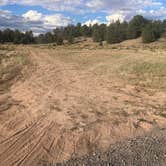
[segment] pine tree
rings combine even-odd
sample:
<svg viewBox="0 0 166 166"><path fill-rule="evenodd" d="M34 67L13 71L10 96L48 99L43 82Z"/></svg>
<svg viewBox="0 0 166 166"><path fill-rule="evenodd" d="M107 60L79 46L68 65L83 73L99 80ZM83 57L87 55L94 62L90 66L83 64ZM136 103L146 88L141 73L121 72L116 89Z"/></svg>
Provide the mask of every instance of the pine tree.
<svg viewBox="0 0 166 166"><path fill-rule="evenodd" d="M149 23L144 29L142 33L142 39L144 43L148 43L156 41L157 39L161 37L162 33L164 33L164 27L163 27L161 22L159 21L156 21Z"/></svg>
<svg viewBox="0 0 166 166"><path fill-rule="evenodd" d="M116 22L109 25L111 26L108 26L106 35L107 43L111 44L116 43L118 43L124 41L126 39L126 35L127 27L128 26L127 23L121 23L118 21Z"/></svg>
<svg viewBox="0 0 166 166"><path fill-rule="evenodd" d="M134 39L140 37L143 29L146 25L148 22L143 16L139 15L136 16L135 15L131 21L130 20L128 31L128 36L129 34L128 38Z"/></svg>

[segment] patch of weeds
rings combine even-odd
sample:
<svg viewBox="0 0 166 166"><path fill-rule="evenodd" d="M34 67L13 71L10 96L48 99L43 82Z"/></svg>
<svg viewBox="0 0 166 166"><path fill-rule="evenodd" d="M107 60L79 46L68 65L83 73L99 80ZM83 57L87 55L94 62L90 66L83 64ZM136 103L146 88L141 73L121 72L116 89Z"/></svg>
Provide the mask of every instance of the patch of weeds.
<svg viewBox="0 0 166 166"><path fill-rule="evenodd" d="M19 54L15 57L15 61L18 62L16 63L22 66L28 65L30 62L30 61L25 55L21 55Z"/></svg>
<svg viewBox="0 0 166 166"><path fill-rule="evenodd" d="M15 50L15 46L13 45L0 45L0 50L13 51Z"/></svg>
<svg viewBox="0 0 166 166"><path fill-rule="evenodd" d="M155 113L156 116L160 116L164 118L166 118L166 105L163 105L162 107L161 105Z"/></svg>
<svg viewBox="0 0 166 166"><path fill-rule="evenodd" d="M19 74L20 74L21 68L20 66L16 66L13 65L9 66L5 67L7 68L3 68L0 70L0 74L1 80L0 78L0 83L6 83L4 82L9 81L13 79Z"/></svg>
<svg viewBox="0 0 166 166"><path fill-rule="evenodd" d="M129 79L127 80L131 81L129 82L138 86L154 88L158 89L162 89L166 88L166 63L162 62L160 63L156 63L144 62L142 63L128 64L128 66L122 67L122 69L125 74L122 76Z"/></svg>
<svg viewBox="0 0 166 166"><path fill-rule="evenodd" d="M139 63L133 66L133 73L137 74L138 75L149 74L149 75L151 74L157 76L166 76L165 73L166 75L166 63L153 63L143 62L145 63L140 63L139 65Z"/></svg>
<svg viewBox="0 0 166 166"><path fill-rule="evenodd" d="M0 91L4 90L4 91L8 89L12 84L13 80L17 80L22 73L22 70L24 66L29 64L29 61L27 57L23 55L19 55L20 54L16 55L6 56L5 55L1 56L0 61Z"/></svg>

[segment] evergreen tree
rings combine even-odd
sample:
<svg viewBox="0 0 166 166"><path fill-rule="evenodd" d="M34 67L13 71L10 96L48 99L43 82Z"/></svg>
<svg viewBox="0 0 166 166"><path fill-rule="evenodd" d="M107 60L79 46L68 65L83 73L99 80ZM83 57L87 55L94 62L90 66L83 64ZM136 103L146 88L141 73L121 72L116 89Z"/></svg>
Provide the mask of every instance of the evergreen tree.
<svg viewBox="0 0 166 166"><path fill-rule="evenodd" d="M111 44L116 43L118 43L124 41L126 39L127 23L121 23L118 21L116 22L109 25L111 26L108 26L106 36L107 43Z"/></svg>
<svg viewBox="0 0 166 166"><path fill-rule="evenodd" d="M128 36L129 34L128 38L134 39L140 37L143 29L146 25L148 23L148 19L147 21L143 16L139 15L136 16L135 15L131 21L130 20L128 31Z"/></svg>
<svg viewBox="0 0 166 166"><path fill-rule="evenodd" d="M94 25L93 25L92 29L93 33L92 31L92 37L94 42L100 42L101 41L100 36L100 31L99 26L100 25L96 24Z"/></svg>
<svg viewBox="0 0 166 166"><path fill-rule="evenodd" d="M91 26L88 27L87 25L83 25L81 28L81 32L82 36L87 37L91 37L92 35L92 33Z"/></svg>
<svg viewBox="0 0 166 166"><path fill-rule="evenodd" d="M153 27L152 24L148 24L144 29L142 33L142 39L144 43L148 43L153 42L157 39L155 35L155 32Z"/></svg>
<svg viewBox="0 0 166 166"><path fill-rule="evenodd" d="M78 23L75 28L74 33L74 37L80 37L81 35L81 23Z"/></svg>
<svg viewBox="0 0 166 166"><path fill-rule="evenodd" d="M53 43L54 41L54 37L51 32L47 32L45 35L45 43Z"/></svg>
<svg viewBox="0 0 166 166"><path fill-rule="evenodd" d="M15 30L14 35L14 41L13 39L14 44L21 44L23 40L22 39L23 35L19 30Z"/></svg>
<svg viewBox="0 0 166 166"><path fill-rule="evenodd" d="M107 28L105 24L100 24L102 25L95 24L92 28L93 33L92 34L93 41L98 42L104 41L106 36L106 28Z"/></svg>
<svg viewBox="0 0 166 166"><path fill-rule="evenodd" d="M74 40L74 35L73 37L72 31L71 31L68 36L68 40L69 44L73 44Z"/></svg>
<svg viewBox="0 0 166 166"><path fill-rule="evenodd" d="M54 30L53 31L53 37L54 35L53 39L54 37L54 43L55 41L57 45L62 45L63 43L63 33L64 29L62 28L58 28Z"/></svg>

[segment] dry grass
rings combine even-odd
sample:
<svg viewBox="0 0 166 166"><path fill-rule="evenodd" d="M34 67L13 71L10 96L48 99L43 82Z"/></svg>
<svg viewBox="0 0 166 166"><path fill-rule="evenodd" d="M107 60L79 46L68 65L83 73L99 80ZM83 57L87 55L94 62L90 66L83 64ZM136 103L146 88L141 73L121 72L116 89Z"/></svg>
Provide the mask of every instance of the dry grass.
<svg viewBox="0 0 166 166"><path fill-rule="evenodd" d="M9 87L13 84L13 81L16 81L18 78L22 73L22 69L30 63L30 62L27 57L27 56L22 53L17 52L13 52L13 50L14 46L10 46L10 45L8 46L1 46L5 52L1 52L0 59L0 90L3 91L7 91Z"/></svg>
<svg viewBox="0 0 166 166"><path fill-rule="evenodd" d="M1 78L2 78L4 79L0 81L7 81L13 78L14 76L15 78L15 74L16 74L20 71L21 71L22 64L23 66L25 63L25 59L21 56L17 56L17 55L14 57L3 57L1 60L1 67L0 72Z"/></svg>
<svg viewBox="0 0 166 166"><path fill-rule="evenodd" d="M0 48L0 50L13 51L16 49L16 46L11 44L11 45L6 44L2 45L1 43Z"/></svg>
<svg viewBox="0 0 166 166"><path fill-rule="evenodd" d="M157 51L151 51L151 49L147 50L137 50L137 52L131 49L121 50L114 50L114 48L109 49L99 49L95 51L87 50L70 50L66 51L58 50L57 51L53 50L54 54L51 54L54 56L58 51L59 55L58 57L65 62L72 64L77 64L78 69L84 69L94 73L98 75L108 75L121 79L122 82L127 83L127 82L132 85L137 85L141 87L151 88L156 89L166 89L166 62L165 64L166 59L165 50L161 49Z"/></svg>

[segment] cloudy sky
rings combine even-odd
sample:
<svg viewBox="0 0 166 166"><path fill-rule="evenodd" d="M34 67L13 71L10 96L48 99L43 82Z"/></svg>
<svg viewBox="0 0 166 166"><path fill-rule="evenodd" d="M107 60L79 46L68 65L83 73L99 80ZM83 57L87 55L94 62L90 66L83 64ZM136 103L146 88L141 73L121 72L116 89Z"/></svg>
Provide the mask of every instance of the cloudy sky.
<svg viewBox="0 0 166 166"><path fill-rule="evenodd" d="M69 24L75 24L79 22L86 24L103 23L109 23L118 19L122 21L125 20L130 20L135 14L140 14L148 18L159 19L166 19L166 0L0 0L0 29L10 28L13 29L19 29L25 31L31 29L35 33L43 33L51 30L57 27L61 26L65 26Z"/></svg>

